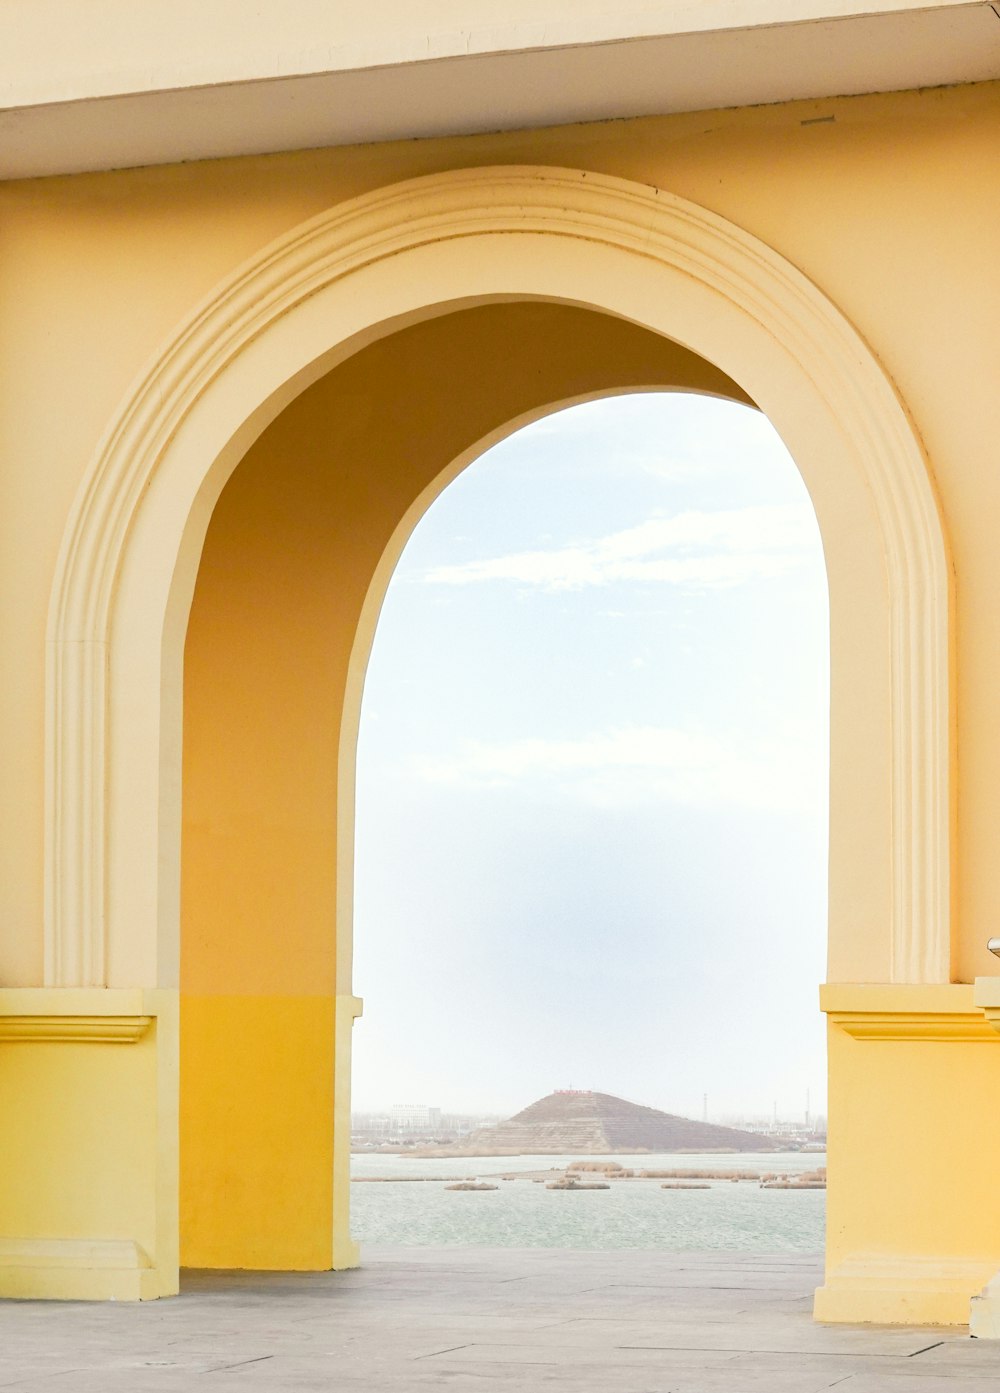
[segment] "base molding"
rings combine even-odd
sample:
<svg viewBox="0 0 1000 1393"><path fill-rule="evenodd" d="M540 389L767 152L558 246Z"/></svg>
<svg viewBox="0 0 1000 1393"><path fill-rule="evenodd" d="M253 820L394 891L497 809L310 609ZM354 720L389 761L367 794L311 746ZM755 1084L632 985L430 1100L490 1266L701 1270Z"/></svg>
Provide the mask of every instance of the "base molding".
<svg viewBox="0 0 1000 1393"><path fill-rule="evenodd" d="M164 1294L162 1278L144 1248L133 1240L2 1238L0 1242L0 1297L11 1299L109 1300L134 1301L153 1299Z"/></svg>
<svg viewBox="0 0 1000 1393"><path fill-rule="evenodd" d="M971 1303L970 1322L970 1334L977 1338L995 1340L1000 1340L1000 1273L996 1273L987 1284L981 1295L974 1296Z"/></svg>
<svg viewBox="0 0 1000 1393"><path fill-rule="evenodd" d="M339 1237L335 1229L333 1251L332 1270L337 1271L354 1269L361 1265L361 1254L359 1242L352 1237Z"/></svg>
<svg viewBox="0 0 1000 1393"><path fill-rule="evenodd" d="M970 1318L970 1303L996 1270L997 1261L925 1257L892 1257L859 1254L839 1264L827 1274L826 1283L815 1292L814 1316L817 1321L833 1323L866 1323L888 1325L966 1325Z"/></svg>

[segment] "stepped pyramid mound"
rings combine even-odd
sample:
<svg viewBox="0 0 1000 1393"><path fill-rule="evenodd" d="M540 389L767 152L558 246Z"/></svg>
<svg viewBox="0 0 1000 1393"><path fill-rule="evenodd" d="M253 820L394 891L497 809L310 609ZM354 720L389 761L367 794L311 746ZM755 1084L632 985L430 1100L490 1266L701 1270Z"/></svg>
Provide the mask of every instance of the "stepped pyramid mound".
<svg viewBox="0 0 1000 1393"><path fill-rule="evenodd" d="M568 1090L557 1091L534 1103L503 1123L477 1129L454 1148L464 1153L495 1154L590 1154L727 1150L756 1151L777 1149L771 1139L729 1127L688 1119L597 1092Z"/></svg>

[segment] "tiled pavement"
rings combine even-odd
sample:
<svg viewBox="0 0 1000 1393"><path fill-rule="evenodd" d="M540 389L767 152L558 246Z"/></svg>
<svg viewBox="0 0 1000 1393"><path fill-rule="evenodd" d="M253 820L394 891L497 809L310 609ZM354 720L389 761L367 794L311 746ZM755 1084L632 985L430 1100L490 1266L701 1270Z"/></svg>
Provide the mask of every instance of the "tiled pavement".
<svg viewBox="0 0 1000 1393"><path fill-rule="evenodd" d="M179 1298L137 1306L0 1302L0 1389L42 1393L227 1393L274 1393L432 1390L593 1393L815 1393L830 1388L855 1393L1000 1393L1000 1344L971 1340L964 1330L817 1326L810 1317L811 1294L820 1277L817 1259L738 1254L367 1248L362 1270L318 1275L191 1273Z"/></svg>

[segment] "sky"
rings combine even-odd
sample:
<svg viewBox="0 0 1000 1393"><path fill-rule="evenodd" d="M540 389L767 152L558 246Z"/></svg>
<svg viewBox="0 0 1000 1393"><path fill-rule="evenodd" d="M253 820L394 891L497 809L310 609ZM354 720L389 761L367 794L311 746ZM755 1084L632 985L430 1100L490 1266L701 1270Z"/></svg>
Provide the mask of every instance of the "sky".
<svg viewBox="0 0 1000 1393"><path fill-rule="evenodd" d="M794 1119L826 1109L824 1035L816 988L825 976L829 648L827 587L817 522L801 477L769 421L750 407L693 395L653 393L608 398L556 412L488 450L442 493L416 527L389 585L366 678L358 758L355 989L366 1001L355 1031L354 1109L377 1110L402 1102L507 1116L557 1088L596 1089L684 1115L716 1117L780 1114Z"/></svg>

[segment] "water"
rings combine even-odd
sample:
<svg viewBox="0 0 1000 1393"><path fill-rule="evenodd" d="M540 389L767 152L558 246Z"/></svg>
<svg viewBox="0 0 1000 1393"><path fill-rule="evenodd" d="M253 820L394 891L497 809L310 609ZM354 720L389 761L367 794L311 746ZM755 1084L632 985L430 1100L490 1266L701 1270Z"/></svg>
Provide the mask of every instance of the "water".
<svg viewBox="0 0 1000 1393"><path fill-rule="evenodd" d="M706 1190L663 1190L659 1180L611 1180L609 1191L550 1191L528 1179L499 1180L504 1173L562 1170L580 1155L432 1159L406 1156L358 1154L352 1157L352 1176L425 1176L484 1179L499 1186L494 1192L447 1191L446 1180L399 1183L357 1183L352 1185L352 1232L362 1242L416 1246L550 1247L588 1249L732 1250L755 1252L816 1252L824 1247L825 1191L764 1191L754 1182L713 1181ZM744 1169L793 1174L826 1166L825 1154L745 1154L735 1155L648 1154L608 1158L635 1169Z"/></svg>

